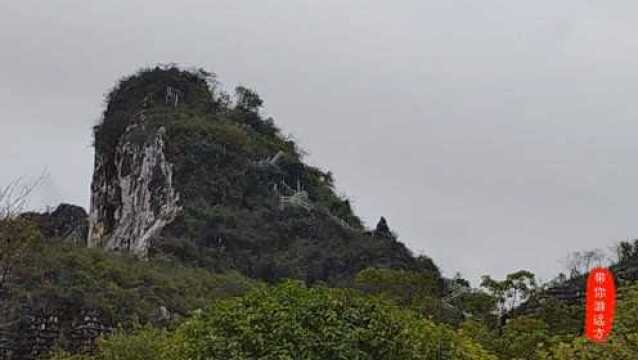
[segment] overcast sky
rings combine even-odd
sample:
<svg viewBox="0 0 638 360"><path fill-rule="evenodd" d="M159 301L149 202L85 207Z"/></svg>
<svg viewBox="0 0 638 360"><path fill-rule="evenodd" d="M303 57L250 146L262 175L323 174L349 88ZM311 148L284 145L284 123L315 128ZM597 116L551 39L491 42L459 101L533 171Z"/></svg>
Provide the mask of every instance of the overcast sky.
<svg viewBox="0 0 638 360"><path fill-rule="evenodd" d="M240 83L255 88L266 101L266 111L309 152L308 161L335 173L338 189L349 196L369 227L383 215L412 250L431 256L448 276L459 271L474 281L485 272L498 277L521 268L532 270L547 280L561 270L560 259L573 250L601 248L638 235L637 97L638 85L638 4L634 1L516 1L432 0L398 1L345 0L176 1L0 0L0 185L20 175L34 176L47 169L50 176L32 201L37 208L66 201L88 207L93 158L90 129L100 117L104 94L119 78L145 66L171 62L214 70L228 90Z"/></svg>

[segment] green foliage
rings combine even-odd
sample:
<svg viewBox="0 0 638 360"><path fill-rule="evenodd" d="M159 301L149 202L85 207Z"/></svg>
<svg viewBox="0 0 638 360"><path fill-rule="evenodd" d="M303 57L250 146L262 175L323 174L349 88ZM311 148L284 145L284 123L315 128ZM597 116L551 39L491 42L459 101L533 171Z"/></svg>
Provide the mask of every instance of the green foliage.
<svg viewBox="0 0 638 360"><path fill-rule="evenodd" d="M121 81L107 96L103 120L95 128L95 148L112 176L116 170L109 161L121 140L140 146L153 137L160 126L165 128L166 155L175 168L175 182L184 211L159 237L148 262L92 250L47 244L43 251L27 251L39 236L26 222L0 221L0 270L10 268L12 277L0 274L0 282L12 279L12 292L4 304L54 307L69 315L87 308L96 310L113 325L121 325L121 331L100 341L98 353L93 357L56 353L56 359L478 359L637 359L638 351L638 286L623 288L614 333L608 344L594 345L580 337L583 313L577 297L572 303L541 295L534 274L520 270L499 281L486 276L480 286L486 291L470 291L467 280L443 280L434 262L426 256L416 257L392 236L379 236L365 230L346 196L336 194L333 174L302 163L304 153L291 137L283 137L271 118L264 119L259 112L264 102L256 92L242 85L235 90L236 102L219 90L213 74L169 66L143 70ZM315 209L311 211L294 208L280 209L274 185L302 185ZM214 305L170 330L136 325L154 323L154 315L161 306L182 318L214 301ZM211 274L231 269L275 284L281 278L303 279L309 284L351 285L361 291L304 286L291 281L273 287L259 286L235 273ZM630 274L638 258L638 241L621 243L618 248L619 263L616 267ZM580 275L599 254L587 251L572 258L572 273ZM180 94L179 105L165 103L164 95L168 85ZM266 162L281 150L284 154L275 165ZM144 125L128 127L144 113ZM251 293L237 298L251 287ZM573 283L585 280L581 275Z"/></svg>
<svg viewBox="0 0 638 360"><path fill-rule="evenodd" d="M521 270L507 275L505 279L501 281L495 280L487 275L482 276L481 287L487 290L496 301L496 310L500 320L506 312L514 308L527 300L534 294L537 289L536 279L534 274L525 270Z"/></svg>
<svg viewBox="0 0 638 360"><path fill-rule="evenodd" d="M483 321L472 319L468 319L459 324L458 330L459 334L466 337L479 344L483 347L488 350L492 349L492 351L496 347L496 343L498 336L498 334L487 326Z"/></svg>
<svg viewBox="0 0 638 360"><path fill-rule="evenodd" d="M570 341L566 342L557 342L547 349L539 350L538 360L572 360L576 359L581 360L633 360L637 358L638 352L630 348L620 340L613 338L606 343L600 344L595 344L582 337L577 337Z"/></svg>
<svg viewBox="0 0 638 360"><path fill-rule="evenodd" d="M118 170L111 160L120 141L139 147L154 138L159 128L163 126L167 160L173 165L174 174L173 183L178 191L183 212L161 235L153 254L174 256L193 265L204 266L210 270L236 270L248 275L271 281L288 277L312 281L347 282L360 270L372 265L418 271L436 267L413 257L403 244L385 239L374 238L366 233L361 220L355 214L349 201L335 192L333 174L302 163L302 152L292 138L282 136L271 118L264 119L258 111L264 102L255 91L241 86L236 89L236 103L232 106L219 91L212 75L202 71L185 71L173 66L143 70L121 81L108 96L103 120L95 129L95 146L107 177L115 177ZM300 184L314 206L312 211L279 207L279 195L273 191L274 186L282 186L282 181L294 188ZM164 104L166 86L174 88L181 95L178 106ZM258 165L283 151L276 164ZM128 127L133 120L139 120L142 111L144 120L140 126Z"/></svg>
<svg viewBox="0 0 638 360"><path fill-rule="evenodd" d="M177 146L185 144L192 141L198 141L202 142L207 141L211 144L216 144L221 145L227 148L227 152L233 152L246 153L248 149L250 138L245 130L235 123L230 121L218 120L208 118L201 116L185 114L179 114L172 119L162 123L167 127L171 142Z"/></svg>
<svg viewBox="0 0 638 360"><path fill-rule="evenodd" d="M356 288L360 289L366 293L380 295L402 306L413 310L437 321L452 322L457 318L449 319L449 315L440 300L441 292L441 279L438 272L416 272L399 270L367 268L356 275L354 283Z"/></svg>
<svg viewBox="0 0 638 360"><path fill-rule="evenodd" d="M159 308L163 305L170 313L180 316L185 316L195 309L203 307L212 299L238 295L244 292L251 286L252 282L236 274L214 274L202 269L193 268L168 261L156 260L143 262L131 257L108 253L98 249L75 248L68 245L60 245L48 244L39 251L31 253L23 265L16 269L16 275L19 281L13 292L13 302L26 304L34 301L60 310L65 313L78 313L82 309L95 309L112 325L132 326L136 323L145 323L152 321Z"/></svg>
<svg viewBox="0 0 638 360"><path fill-rule="evenodd" d="M540 346L549 339L548 326L541 320L525 316L521 316L510 320L503 328L502 336L498 337L495 342L495 352L503 359L532 359L536 357L536 352Z"/></svg>
<svg viewBox="0 0 638 360"><path fill-rule="evenodd" d="M108 337L108 339L102 339L98 344L100 351L96 358L102 360L128 359L141 360L157 360L162 358L163 354L168 352L167 346L169 339L169 333L164 329L159 329L150 327L146 327L136 331L135 336L129 336L123 332L119 332L114 335Z"/></svg>
<svg viewBox="0 0 638 360"><path fill-rule="evenodd" d="M6 287L15 285L14 273L19 266L21 266L30 253L35 250L37 243L41 238L37 225L28 220L18 217L7 217L0 220L0 301L1 303L3 293L7 291Z"/></svg>
<svg viewBox="0 0 638 360"><path fill-rule="evenodd" d="M237 97L236 107L243 110L248 111L257 111L257 109L263 105L263 101L260 97L254 90L247 88L243 86L239 86L235 88L236 99Z"/></svg>
<svg viewBox="0 0 638 360"><path fill-rule="evenodd" d="M497 355L499 359L507 360L522 359L536 359L540 350L550 341L550 334L548 326L541 320L531 317L525 316L521 316L510 320L502 329L490 329L483 322L472 320L467 320L461 324L459 332L480 344L486 349Z"/></svg>
<svg viewBox="0 0 638 360"><path fill-rule="evenodd" d="M159 359L385 359L475 359L496 359L474 342L444 326L437 325L409 311L402 310L381 301L365 297L351 290L330 289L321 287L309 288L294 282L286 282L275 287L256 290L240 298L216 302L211 308L180 325L173 333L166 337L162 334L155 335L154 330L146 329L127 339L120 337L106 339L101 345L101 351L94 359L145 359L137 351L145 351Z"/></svg>
<svg viewBox="0 0 638 360"><path fill-rule="evenodd" d="M464 293L455 298L450 301L451 304L464 313L472 317L472 319L477 320L481 322L491 329L496 328L498 319L494 312L497 300L493 296L481 291L476 292L470 292Z"/></svg>
<svg viewBox="0 0 638 360"><path fill-rule="evenodd" d="M355 284L363 290L370 293L383 294L387 296L395 298L400 304L408 304L416 302L421 298L426 296L433 297L439 297L441 294L440 275L437 273L423 273L400 270L369 268L358 273L355 279Z"/></svg>
<svg viewBox="0 0 638 360"><path fill-rule="evenodd" d="M638 285L620 286L614 326L612 334L606 343L593 343L581 336L583 324L582 306L567 305L553 298L532 299L534 303L527 305L534 309L533 315L518 315L514 312L509 314L511 317L501 329L491 329L482 321L465 321L459 331L502 359L540 359L544 360L601 359L615 359L626 360L638 358Z"/></svg>
<svg viewBox="0 0 638 360"><path fill-rule="evenodd" d="M581 336L555 335L537 350L538 359L547 360L595 359L626 360L638 358L638 312L638 285L619 288L619 297L616 312L616 317L612 334L606 343L593 343Z"/></svg>
<svg viewBox="0 0 638 360"><path fill-rule="evenodd" d="M620 242L617 247L618 257L618 261L620 264L633 263L638 262L638 238L632 242L626 241Z"/></svg>
<svg viewBox="0 0 638 360"><path fill-rule="evenodd" d="M333 175L329 172L325 172L318 168L310 166L304 166L302 175L300 179L309 193L310 198L324 208L334 215L345 221L355 228L363 229L363 224L359 217L355 215L349 200L343 196L340 196L335 193Z"/></svg>
<svg viewBox="0 0 638 360"><path fill-rule="evenodd" d="M209 86L208 80L212 75L203 71L182 70L175 66L159 67L151 69L143 69L134 75L120 80L116 87L107 94L105 99L106 105L102 121L94 129L94 143L97 152L104 154L112 154L119 140L137 111L152 105L165 107L164 100L165 90L168 85L179 90L182 95L181 102L188 105L189 111L206 111L214 107L215 100Z"/></svg>
<svg viewBox="0 0 638 360"><path fill-rule="evenodd" d="M570 335L574 336L580 334L583 328L584 314L584 306L580 304L576 305L570 305L551 297L544 297L538 305L535 316L543 321L547 324L552 335Z"/></svg>
<svg viewBox="0 0 638 360"><path fill-rule="evenodd" d="M166 347L169 343L169 335L166 329L155 328L147 326L136 330L133 337L122 331L118 331L107 338L98 339L98 345L99 351L93 356L78 354L72 354L62 351L56 351L51 356L50 360L149 360L172 359L163 355L171 350Z"/></svg>

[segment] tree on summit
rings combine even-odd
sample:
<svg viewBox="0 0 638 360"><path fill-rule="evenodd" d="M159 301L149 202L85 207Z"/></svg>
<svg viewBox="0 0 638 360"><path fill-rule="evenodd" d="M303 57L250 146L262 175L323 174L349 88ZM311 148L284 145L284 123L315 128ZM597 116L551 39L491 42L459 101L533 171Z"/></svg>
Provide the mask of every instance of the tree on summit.
<svg viewBox="0 0 638 360"><path fill-rule="evenodd" d="M255 112L263 105L263 101L259 95L253 90L243 86L239 86L235 88L236 103L236 107L243 110Z"/></svg>

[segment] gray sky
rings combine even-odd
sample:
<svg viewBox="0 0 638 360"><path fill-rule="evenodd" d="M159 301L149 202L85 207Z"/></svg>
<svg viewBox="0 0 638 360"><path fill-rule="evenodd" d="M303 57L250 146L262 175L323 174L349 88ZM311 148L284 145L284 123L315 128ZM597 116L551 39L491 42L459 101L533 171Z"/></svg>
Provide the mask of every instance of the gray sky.
<svg viewBox="0 0 638 360"><path fill-rule="evenodd" d="M307 160L335 173L339 190L352 197L357 210L371 227L382 214L412 250L430 255L449 276L458 270L474 281L483 273L499 276L525 267L548 279L561 269L559 260L570 251L605 247L638 234L636 215L638 172L635 159L638 148L635 96L638 92L638 6L635 1L480 1L262 0L258 1L0 0L0 143L0 185L20 175L33 176L48 168L49 178L34 199L34 206L54 205L62 201L88 206L93 157L90 129L100 116L103 94L120 78L143 66L172 62L211 69L229 89L239 83L256 88L266 102L266 110L311 153Z"/></svg>

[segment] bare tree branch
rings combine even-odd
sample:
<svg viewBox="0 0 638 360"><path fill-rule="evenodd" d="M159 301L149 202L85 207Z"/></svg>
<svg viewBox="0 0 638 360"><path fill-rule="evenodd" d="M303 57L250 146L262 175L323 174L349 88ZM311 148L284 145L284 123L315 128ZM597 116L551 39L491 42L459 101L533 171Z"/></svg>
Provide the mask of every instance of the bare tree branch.
<svg viewBox="0 0 638 360"><path fill-rule="evenodd" d="M23 178L19 178L11 182L0 190L0 297L1 297L11 281L15 267L27 257L36 241L39 237L39 232L35 226L29 221L23 217L18 216L24 211L27 204L27 200L34 190L42 183L45 178L45 172L41 176L30 182L25 182Z"/></svg>
<svg viewBox="0 0 638 360"><path fill-rule="evenodd" d="M4 187L0 189L0 219L9 219L17 216L24 211L28 199L35 189L43 183L47 176L46 172L44 172L34 180L26 182L23 176L12 181Z"/></svg>

